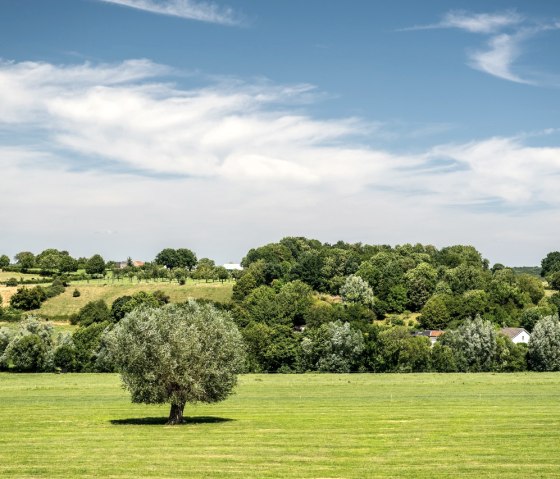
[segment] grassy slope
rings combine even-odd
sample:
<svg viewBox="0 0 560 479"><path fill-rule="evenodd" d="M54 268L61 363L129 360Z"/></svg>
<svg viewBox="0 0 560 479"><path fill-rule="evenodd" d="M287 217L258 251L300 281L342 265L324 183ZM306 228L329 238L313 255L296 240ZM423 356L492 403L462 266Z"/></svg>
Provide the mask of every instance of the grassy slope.
<svg viewBox="0 0 560 479"><path fill-rule="evenodd" d="M190 281L182 286L175 282L156 282L144 283L117 282L113 283L109 282L74 283L66 289L65 293L46 301L35 313L52 318L67 317L76 312L89 301L102 299L110 306L115 299L124 295L131 295L140 291L147 291L152 292L160 289L170 296L172 302L180 302L185 301L189 298L204 299L210 299L221 302L230 302L233 282L219 283L197 283ZM72 295L75 288L79 290L81 295L75 299Z"/></svg>
<svg viewBox="0 0 560 479"><path fill-rule="evenodd" d="M514 478L560 477L560 400L560 374L527 374L490 375L298 375L242 376L237 395L220 404L190 407L185 414L195 417L190 424L180 427L165 427L162 422L168 410L165 406L131 405L116 375L0 375L0 478L59 477L167 478L186 477L275 478L456 477L460 476Z"/></svg>

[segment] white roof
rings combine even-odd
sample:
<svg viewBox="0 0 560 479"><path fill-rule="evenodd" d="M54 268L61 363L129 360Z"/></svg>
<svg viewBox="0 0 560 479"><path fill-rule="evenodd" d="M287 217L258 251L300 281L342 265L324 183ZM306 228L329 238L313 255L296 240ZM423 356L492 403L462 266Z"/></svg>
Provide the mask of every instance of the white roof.
<svg viewBox="0 0 560 479"><path fill-rule="evenodd" d="M243 270L243 268L240 264L234 263L227 263L223 265L224 268L228 270Z"/></svg>

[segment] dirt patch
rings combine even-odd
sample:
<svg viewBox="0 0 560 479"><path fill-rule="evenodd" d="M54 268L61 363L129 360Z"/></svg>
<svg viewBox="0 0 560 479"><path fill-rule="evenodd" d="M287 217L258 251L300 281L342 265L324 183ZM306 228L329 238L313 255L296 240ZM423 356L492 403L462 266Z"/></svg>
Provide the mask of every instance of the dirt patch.
<svg viewBox="0 0 560 479"><path fill-rule="evenodd" d="M2 298L2 306L5 306L4 307L8 305L11 298L17 291L18 287L17 287L0 286L0 295Z"/></svg>

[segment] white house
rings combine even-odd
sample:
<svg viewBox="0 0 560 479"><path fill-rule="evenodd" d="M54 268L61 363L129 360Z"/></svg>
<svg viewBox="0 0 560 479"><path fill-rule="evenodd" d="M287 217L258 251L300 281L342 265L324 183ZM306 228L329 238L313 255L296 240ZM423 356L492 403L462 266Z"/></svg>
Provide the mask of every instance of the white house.
<svg viewBox="0 0 560 479"><path fill-rule="evenodd" d="M229 271L239 270L243 270L243 268L240 264L232 263L227 263L223 265L224 268Z"/></svg>
<svg viewBox="0 0 560 479"><path fill-rule="evenodd" d="M523 343L528 344L530 338L530 334L523 328L501 328L500 333L510 338L514 344Z"/></svg>

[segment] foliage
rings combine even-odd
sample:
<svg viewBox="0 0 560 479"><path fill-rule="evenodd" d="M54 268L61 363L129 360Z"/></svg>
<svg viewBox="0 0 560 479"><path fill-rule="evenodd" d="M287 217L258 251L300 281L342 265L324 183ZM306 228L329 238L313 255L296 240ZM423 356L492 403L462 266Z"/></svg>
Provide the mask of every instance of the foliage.
<svg viewBox="0 0 560 479"><path fill-rule="evenodd" d="M141 306L157 308L165 304L169 303L169 296L160 290L157 290L152 293L144 291L139 291L131 296L127 295L117 298L113 303L111 307L111 315L114 321L119 321L128 313Z"/></svg>
<svg viewBox="0 0 560 479"><path fill-rule="evenodd" d="M0 305L0 321L7 322L19 322L23 316L21 311L10 306L3 308Z"/></svg>
<svg viewBox="0 0 560 479"><path fill-rule="evenodd" d="M437 372L444 373L457 372L457 362L455 354L452 348L444 344L439 340L433 347L431 351L431 369Z"/></svg>
<svg viewBox="0 0 560 479"><path fill-rule="evenodd" d="M532 307L523 311L520 318L520 325L528 331L531 332L538 321L544 316L541 311L539 307Z"/></svg>
<svg viewBox="0 0 560 479"><path fill-rule="evenodd" d="M228 315L207 304L201 305L191 301L184 305L167 305L160 309L140 308L125 316L107 336L109 349L115 363L121 374L124 385L130 391L133 402L153 404L171 403L169 423L174 424L182 422L185 403L210 402L222 401L231 394L244 361L242 336Z"/></svg>
<svg viewBox="0 0 560 479"><path fill-rule="evenodd" d="M68 372L73 372L78 371L78 356L72 336L65 334L58 338L56 349L54 349L53 356L53 366L55 371Z"/></svg>
<svg viewBox="0 0 560 479"><path fill-rule="evenodd" d="M358 276L354 275L351 275L346 278L344 285L340 289L340 293L344 301L363 304L367 306L373 306L374 302L374 295L372 290L368 283Z"/></svg>
<svg viewBox="0 0 560 479"><path fill-rule="evenodd" d="M528 360L531 369L538 371L560 371L560 322L557 316L548 316L539 320L534 327L529 343Z"/></svg>
<svg viewBox="0 0 560 479"><path fill-rule="evenodd" d="M496 347L495 370L501 372L512 372L525 371L527 368L527 345L523 343L515 344L512 341L509 337L502 335L498 335L496 341Z"/></svg>
<svg viewBox="0 0 560 479"><path fill-rule="evenodd" d="M8 279L5 284L9 287L15 287L19 285L18 280L14 277L12 277Z"/></svg>
<svg viewBox="0 0 560 479"><path fill-rule="evenodd" d="M560 271L555 271L548 276L548 283L550 287L551 288L555 290L560 290Z"/></svg>
<svg viewBox="0 0 560 479"><path fill-rule="evenodd" d="M4 327L0 327L0 357L1 358L3 354L10 341L12 337L12 330L8 328ZM2 362L1 359L0 360L0 366L2 366Z"/></svg>
<svg viewBox="0 0 560 479"><path fill-rule="evenodd" d="M541 277L548 277L552 273L560 271L560 252L555 251L547 254L547 255L541 262Z"/></svg>
<svg viewBox="0 0 560 479"><path fill-rule="evenodd" d="M47 299L47 295L45 289L40 286L37 286L31 289L26 287L18 288L17 292L11 297L10 302L11 306L17 309L28 311L40 308L42 302Z"/></svg>
<svg viewBox="0 0 560 479"><path fill-rule="evenodd" d="M15 256L16 264L21 267L22 270L26 270L34 267L35 263L35 257L33 253L27 251L23 251L16 254Z"/></svg>
<svg viewBox="0 0 560 479"><path fill-rule="evenodd" d="M110 320L111 318L110 312L106 303L102 300L98 300L96 301L91 301L81 308L77 314L72 316L70 320L71 324L77 324L83 326L88 326L94 323L102 323Z"/></svg>
<svg viewBox="0 0 560 479"><path fill-rule="evenodd" d="M457 330L444 334L441 340L442 345L449 346L454 352L457 362L458 371L469 372L491 371L493 369L496 353L497 346L496 341L496 333L492 324L488 321L483 321L479 315L473 320L468 320L461 324Z"/></svg>
<svg viewBox="0 0 560 479"><path fill-rule="evenodd" d="M361 332L352 329L349 323L343 323L339 321L325 324L308 332L302 341L302 366L304 370L326 372L333 372L340 373L349 372L357 369L358 359L364 349L364 341Z"/></svg>
<svg viewBox="0 0 560 479"><path fill-rule="evenodd" d="M10 260L8 256L6 255L1 255L0 258L0 269L4 268L10 265Z"/></svg>
<svg viewBox="0 0 560 479"><path fill-rule="evenodd" d="M191 271L197 263L197 258L195 253L188 249L184 248L175 249L169 248L165 248L156 256L155 263L159 265L163 265L169 269L178 268L185 268Z"/></svg>
<svg viewBox="0 0 560 479"><path fill-rule="evenodd" d="M269 325L264 323L250 322L242 331L243 338L245 342L247 353L247 358L246 369L250 372L295 372L299 367L299 362L301 354L301 347L299 339L297 335L291 327L283 325Z"/></svg>
<svg viewBox="0 0 560 479"><path fill-rule="evenodd" d="M403 326L394 326L380 332L378 336L378 345L375 358L374 369L380 372L417 372L428 371L430 366L430 340L426 337L416 337L411 335L409 330Z"/></svg>
<svg viewBox="0 0 560 479"><path fill-rule="evenodd" d="M87 274L94 275L104 275L106 266L103 258L99 254L95 254L90 258L87 261L85 265L85 270Z"/></svg>
<svg viewBox="0 0 560 479"><path fill-rule="evenodd" d="M86 326L81 326L76 330L72 336L72 340L75 352L75 359L77 371L91 372L96 370L96 364L98 355L101 345L103 333L109 330L110 323L106 321L104 322L93 322Z"/></svg>
<svg viewBox="0 0 560 479"><path fill-rule="evenodd" d="M426 263L420 263L419 265L405 273L404 278L408 294L408 302L409 306L412 311L418 311L423 307L434 292L437 281L437 271L430 265Z"/></svg>
<svg viewBox="0 0 560 479"><path fill-rule="evenodd" d="M447 305L450 295L440 294L434 295L427 301L422 310L419 319L420 326L426 329L444 329L447 325L451 318L451 316Z"/></svg>
<svg viewBox="0 0 560 479"><path fill-rule="evenodd" d="M5 367L21 372L35 372L49 369L49 361L52 350L54 344L52 331L52 327L41 322L31 317L24 320L21 324L17 332L12 336L3 353L0 357L0 363Z"/></svg>

